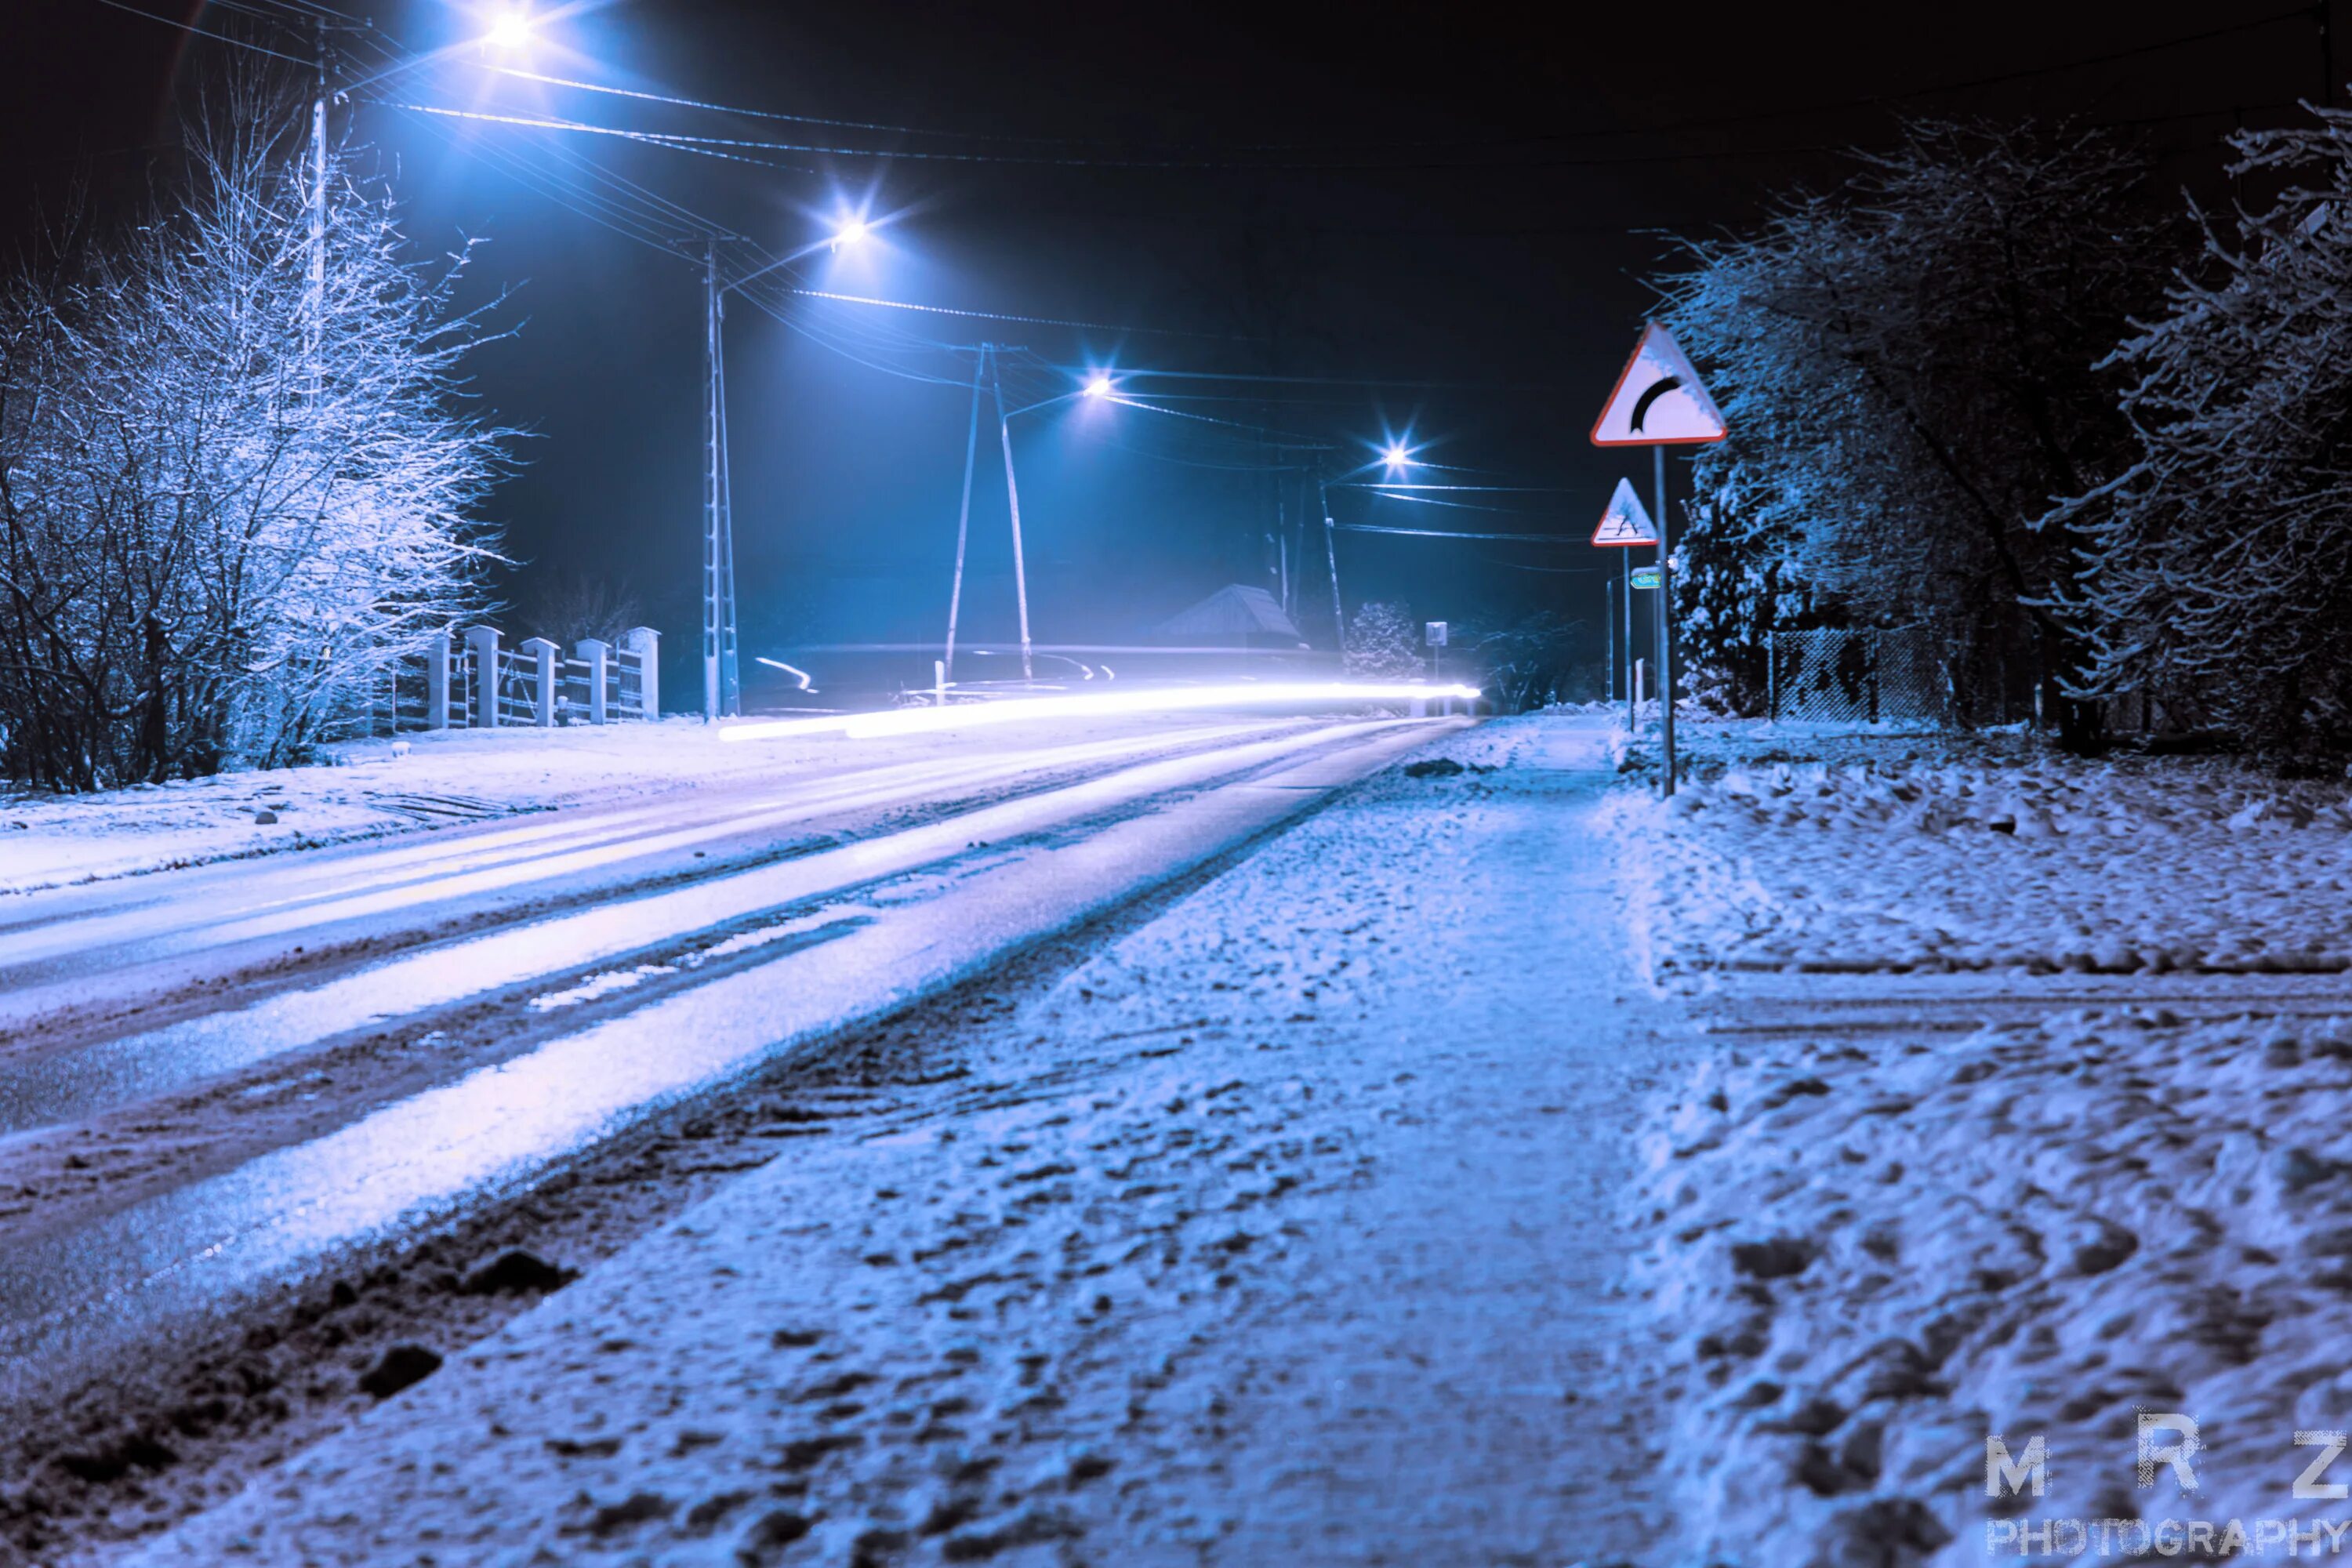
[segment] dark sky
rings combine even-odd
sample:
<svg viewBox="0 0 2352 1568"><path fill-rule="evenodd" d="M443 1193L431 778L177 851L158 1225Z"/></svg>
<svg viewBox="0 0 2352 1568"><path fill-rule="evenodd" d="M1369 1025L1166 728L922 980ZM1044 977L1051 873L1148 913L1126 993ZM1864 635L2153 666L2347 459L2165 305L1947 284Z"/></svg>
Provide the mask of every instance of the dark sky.
<svg viewBox="0 0 2352 1568"><path fill-rule="evenodd" d="M693 626L699 514L700 285L693 265L612 234L491 166L480 147L542 174L567 146L776 250L809 243L845 200L891 218L877 254L808 262L807 283L921 303L1153 329L1110 331L797 301L803 336L737 304L726 337L746 654L798 641L938 636L970 407L966 390L888 373L971 362L877 332L1020 344L1055 365L1117 364L1139 400L1333 443L1334 471L1362 464L1383 428L1410 431L1461 482L1561 489L1472 497L1516 511L1437 510L1337 494L1342 521L1588 532L1622 465L1583 437L1641 321L1660 234L1747 222L1771 190L1837 177L1837 148L1885 141L1898 112L2060 117L2137 127L2185 184L2211 182L2217 138L2236 124L2280 123L2326 80L2323 12L2307 4L1990 0L1966 6L1712 5L1522 7L781 5L625 0L547 14L531 68L776 112L953 132L926 137L677 110L488 76L465 52L373 89L404 100L764 141L977 154L936 162L761 152L788 170L369 107L338 110L338 126L390 154L419 240L487 235L481 283L512 288L520 334L483 354L478 385L488 407L537 431L527 471L498 496L526 604L541 573L563 565L630 586L679 643ZM1224 580L1252 580L1278 491L1255 436L1155 411L1060 405L1014 421L1038 637L1125 639ZM215 68L224 48L90 0L11 0L0 25L0 213L16 241L85 174L105 201L135 179L173 103ZM1594 551L1342 535L1347 597L1404 597L1418 616L1459 619L1545 605L1595 615ZM974 632L1011 631L1002 459L984 440L974 506ZM411 50L471 35L475 16L436 0L345 0ZM307 55L303 36L231 5L125 0ZM370 40L332 32L345 80ZM1306 626L1321 638L1328 594L1317 576ZM1160 378L1168 369L1291 380Z"/></svg>

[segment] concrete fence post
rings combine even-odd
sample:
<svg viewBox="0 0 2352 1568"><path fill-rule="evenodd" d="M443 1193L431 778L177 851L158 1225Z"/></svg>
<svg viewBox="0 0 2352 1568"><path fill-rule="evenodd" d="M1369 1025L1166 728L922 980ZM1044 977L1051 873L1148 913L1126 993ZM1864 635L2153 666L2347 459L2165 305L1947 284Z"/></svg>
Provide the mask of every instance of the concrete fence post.
<svg viewBox="0 0 2352 1568"><path fill-rule="evenodd" d="M604 725L608 721L607 684L613 652L611 645L601 640L591 638L580 640L576 646L576 657L588 666L589 722L594 725Z"/></svg>
<svg viewBox="0 0 2352 1568"><path fill-rule="evenodd" d="M436 731L446 730L448 726L450 678L453 641L450 632L446 629L431 637L426 655L426 729Z"/></svg>
<svg viewBox="0 0 2352 1568"><path fill-rule="evenodd" d="M498 684L499 633L493 627L475 627L467 631L466 637L469 657L473 662L475 710L468 721L477 728L496 728L499 723Z"/></svg>
<svg viewBox="0 0 2352 1568"><path fill-rule="evenodd" d="M638 655L640 668L641 716L649 721L658 717L658 660L659 633L653 628L639 626L624 633L621 647Z"/></svg>
<svg viewBox="0 0 2352 1568"><path fill-rule="evenodd" d="M520 644L520 651L532 658L534 665L534 712L538 728L553 727L556 721L556 709L559 693L557 679L558 662L561 651L559 646L551 640L534 637Z"/></svg>

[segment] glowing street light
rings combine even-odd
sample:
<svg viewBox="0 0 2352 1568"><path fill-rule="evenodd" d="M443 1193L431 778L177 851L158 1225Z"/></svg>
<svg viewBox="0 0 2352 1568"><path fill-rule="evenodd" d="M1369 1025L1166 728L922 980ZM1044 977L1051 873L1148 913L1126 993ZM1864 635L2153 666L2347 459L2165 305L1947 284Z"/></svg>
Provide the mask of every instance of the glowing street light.
<svg viewBox="0 0 2352 1568"><path fill-rule="evenodd" d="M1112 381L1107 374L1097 372L1091 375L1083 385L1083 395L1094 399L1104 399L1110 396L1114 389Z"/></svg>
<svg viewBox="0 0 2352 1568"><path fill-rule="evenodd" d="M529 47L533 37L533 22L527 8L520 5L499 6L492 15L480 40L486 47L502 53L518 52Z"/></svg>
<svg viewBox="0 0 2352 1568"><path fill-rule="evenodd" d="M837 252L845 246L856 247L863 243L870 235L870 226L862 216L853 214L845 216L838 221L831 244L831 248Z"/></svg>
<svg viewBox="0 0 2352 1568"><path fill-rule="evenodd" d="M1409 449L1401 442L1392 441L1383 449L1382 458L1385 466L1391 469L1402 470L1413 465Z"/></svg>

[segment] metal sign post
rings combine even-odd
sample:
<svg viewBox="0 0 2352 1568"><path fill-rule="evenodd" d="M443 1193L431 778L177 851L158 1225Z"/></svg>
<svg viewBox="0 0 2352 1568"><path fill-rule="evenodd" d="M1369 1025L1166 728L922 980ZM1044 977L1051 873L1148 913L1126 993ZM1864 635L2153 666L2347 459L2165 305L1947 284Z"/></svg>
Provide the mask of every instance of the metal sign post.
<svg viewBox="0 0 2352 1568"><path fill-rule="evenodd" d="M1656 680L1660 700L1660 734L1664 771L1662 793L1670 797L1675 789L1675 683L1672 658L1672 599L1669 532L1665 490L1664 447L1654 444L1654 489L1657 533L1657 597L1654 608Z"/></svg>
<svg viewBox="0 0 2352 1568"><path fill-rule="evenodd" d="M1637 717L1632 685L1631 671L1633 647L1632 605L1633 586L1630 553L1620 556L1623 586L1621 595L1623 642L1627 669L1625 690L1627 732L1630 736L1635 730Z"/></svg>
<svg viewBox="0 0 2352 1568"><path fill-rule="evenodd" d="M1656 542L1656 531L1630 482L1621 479L1591 541L1597 547L1630 548ZM1631 569L1630 554L1620 557L1625 567L1623 595L1623 629L1628 674L1626 691L1626 725L1629 737L1638 731L1638 701L1631 674L1634 660L1632 610L1633 592L1640 584Z"/></svg>
<svg viewBox="0 0 2352 1568"><path fill-rule="evenodd" d="M1655 510L1652 531L1658 552L1655 658L1661 717L1662 795L1671 796L1675 791L1675 695L1672 664L1672 598L1669 524L1665 494L1664 446L1710 443L1725 438L1727 427L1692 365L1664 327L1648 323L1592 429L1591 439L1598 446L1649 446L1653 448ZM1602 533L1610 531L1632 489L1622 479L1610 513L1603 517ZM1637 540L1596 534L1595 543L1637 543Z"/></svg>

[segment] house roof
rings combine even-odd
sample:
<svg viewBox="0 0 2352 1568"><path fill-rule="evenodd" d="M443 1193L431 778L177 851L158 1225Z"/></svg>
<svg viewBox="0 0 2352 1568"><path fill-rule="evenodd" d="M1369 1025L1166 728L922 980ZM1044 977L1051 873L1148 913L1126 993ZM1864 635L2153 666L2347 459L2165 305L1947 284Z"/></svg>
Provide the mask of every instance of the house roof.
<svg viewBox="0 0 2352 1568"><path fill-rule="evenodd" d="M1259 639L1303 646L1305 637L1268 591L1256 587L1230 584L1156 626L1152 636L1163 641L1214 643Z"/></svg>

